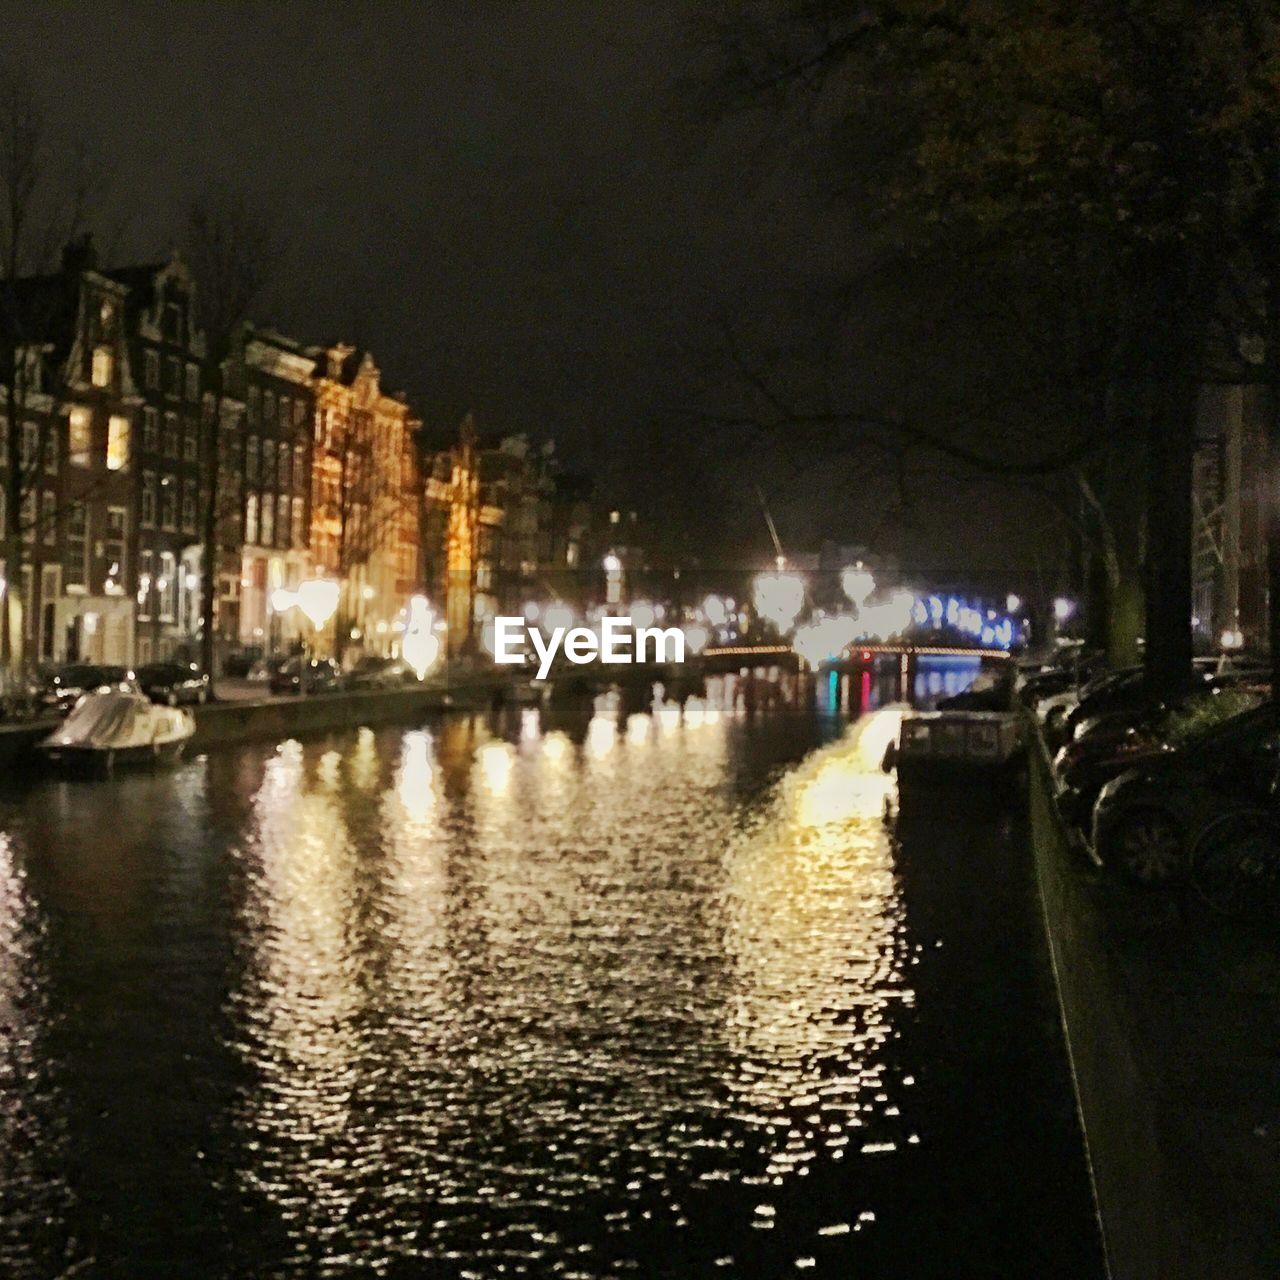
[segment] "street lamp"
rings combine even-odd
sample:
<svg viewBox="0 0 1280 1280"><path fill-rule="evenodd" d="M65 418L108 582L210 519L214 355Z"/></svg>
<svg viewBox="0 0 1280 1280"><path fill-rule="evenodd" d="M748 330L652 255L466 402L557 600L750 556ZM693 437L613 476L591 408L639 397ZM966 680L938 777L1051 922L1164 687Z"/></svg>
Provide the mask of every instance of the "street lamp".
<svg viewBox="0 0 1280 1280"><path fill-rule="evenodd" d="M401 646L401 651L405 661L413 668L419 680L423 679L430 668L434 666L440 655L440 641L435 633L434 614L425 596L416 595L410 598L406 624Z"/></svg>
<svg viewBox="0 0 1280 1280"><path fill-rule="evenodd" d="M296 592L291 592L281 587L272 592L270 599L273 609L282 613L289 607L297 606L312 624L316 631L321 630L336 611L340 595L340 586L336 581L320 578L302 580ZM304 638L299 677L299 696L305 696L306 690L305 682L309 659L309 646Z"/></svg>
<svg viewBox="0 0 1280 1280"><path fill-rule="evenodd" d="M844 569L841 575L841 586L844 593L855 606L860 609L875 590L876 585L874 577L861 561Z"/></svg>
<svg viewBox="0 0 1280 1280"><path fill-rule="evenodd" d="M606 578L606 605L615 605L620 603L622 592L623 564L615 552L611 551L604 558L602 564Z"/></svg>
<svg viewBox="0 0 1280 1280"><path fill-rule="evenodd" d="M790 629L803 608L805 587L804 579L797 574L781 571L758 574L754 583L754 601L757 614L773 622L779 631L784 633Z"/></svg>

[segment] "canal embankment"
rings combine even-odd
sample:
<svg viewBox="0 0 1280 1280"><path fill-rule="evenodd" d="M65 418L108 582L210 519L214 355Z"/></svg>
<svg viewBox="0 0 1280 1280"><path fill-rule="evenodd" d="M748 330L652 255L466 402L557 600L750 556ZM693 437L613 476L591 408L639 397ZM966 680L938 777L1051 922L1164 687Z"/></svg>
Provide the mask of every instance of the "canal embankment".
<svg viewBox="0 0 1280 1280"><path fill-rule="evenodd" d="M1280 1275L1280 1158L1280 959L1272 938L1211 918L1179 892L1153 893L1128 888L1090 866L1072 845L1053 805L1046 758L1033 748L1030 775L1031 832L1042 903L1111 1274L1117 1280L1229 1280Z"/></svg>
<svg viewBox="0 0 1280 1280"><path fill-rule="evenodd" d="M588 673L576 668L557 672L536 686L498 668L457 671L408 686L377 690L343 690L308 696L268 696L217 700L192 708L197 731L189 749L194 751L241 742L413 722L435 713L479 710L510 703L591 694L612 685L640 687L660 682L673 691L701 681L701 669L648 664ZM0 726L0 769L20 770L37 762L36 745L58 725L57 718Z"/></svg>

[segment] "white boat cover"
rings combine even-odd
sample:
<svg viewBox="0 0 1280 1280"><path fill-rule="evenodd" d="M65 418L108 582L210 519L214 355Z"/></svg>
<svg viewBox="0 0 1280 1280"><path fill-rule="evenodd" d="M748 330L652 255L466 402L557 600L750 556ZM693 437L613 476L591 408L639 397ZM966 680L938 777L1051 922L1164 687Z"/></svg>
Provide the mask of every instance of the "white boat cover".
<svg viewBox="0 0 1280 1280"><path fill-rule="evenodd" d="M194 732L194 721L188 713L171 708L155 706L145 697L121 691L108 691L87 694L80 700L64 722L43 742L46 747L73 748L96 750L120 750L151 745L165 745L190 738Z"/></svg>

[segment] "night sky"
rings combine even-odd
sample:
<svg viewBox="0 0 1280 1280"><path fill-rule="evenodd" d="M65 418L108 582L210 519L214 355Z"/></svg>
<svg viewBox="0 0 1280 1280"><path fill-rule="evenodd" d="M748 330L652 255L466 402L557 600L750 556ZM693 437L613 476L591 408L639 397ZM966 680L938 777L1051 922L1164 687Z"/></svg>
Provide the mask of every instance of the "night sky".
<svg viewBox="0 0 1280 1280"><path fill-rule="evenodd" d="M563 456L596 470L608 499L650 509L672 538L704 538L708 556L758 556L768 547L753 484L764 482L786 541L873 538L914 564L991 560L990 528L1008 499L980 487L940 514L956 493L949 480L916 478L912 520L893 512L893 486L861 476L855 452L833 460L723 437L698 417L708 386L723 386L723 317L765 345L804 340L789 300L797 286L836 272L856 252L857 230L822 195L819 164L808 172L773 151L763 121L711 121L690 88L703 66L691 24L694 4L620 2L263 4L203 3L0 4L7 44L39 81L58 137L85 139L108 183L92 223L113 260L163 255L190 200L227 183L273 211L288 251L278 284L258 316L307 342L347 339L372 348L390 388L407 388L427 422L447 428L472 407L483 430L554 437ZM1043 522L1030 526L1015 514L1027 561Z"/></svg>

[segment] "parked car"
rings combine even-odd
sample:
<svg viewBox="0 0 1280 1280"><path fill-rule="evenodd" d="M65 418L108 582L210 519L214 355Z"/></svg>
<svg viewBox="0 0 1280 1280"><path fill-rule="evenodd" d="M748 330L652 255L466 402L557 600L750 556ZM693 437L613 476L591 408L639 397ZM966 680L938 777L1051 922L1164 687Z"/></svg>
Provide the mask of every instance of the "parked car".
<svg viewBox="0 0 1280 1280"><path fill-rule="evenodd" d="M297 694L304 691L307 695L331 692L342 688L342 677L337 665L331 659L294 657L285 662L283 666L269 678L269 688L273 694Z"/></svg>
<svg viewBox="0 0 1280 1280"><path fill-rule="evenodd" d="M1137 711L1150 704L1141 667L1132 667L1116 673L1114 678L1098 684L1092 691L1082 693L1080 700L1065 716L1060 740L1071 740L1085 722L1093 718L1114 713ZM1193 673L1200 688L1208 689L1236 681L1262 680L1267 677L1267 670L1252 659L1210 656L1193 659Z"/></svg>
<svg viewBox="0 0 1280 1280"><path fill-rule="evenodd" d="M204 704L210 696L210 683L207 675L195 665L176 662L161 662L143 665L137 669L136 676L143 692L154 702L174 706L190 703Z"/></svg>
<svg viewBox="0 0 1280 1280"><path fill-rule="evenodd" d="M1229 718L1256 707L1269 696L1270 686L1238 682L1234 676L1223 676L1210 681L1206 689L1194 692L1173 704L1143 704L1138 707L1098 716L1080 725L1074 738L1059 750L1052 765L1058 810L1066 821L1087 833L1092 819L1093 806L1103 786L1114 777L1170 751Z"/></svg>
<svg viewBox="0 0 1280 1280"><path fill-rule="evenodd" d="M222 665L223 675L234 678L243 678L248 677L252 668L263 656L263 646L246 646L232 651L226 655Z"/></svg>
<svg viewBox="0 0 1280 1280"><path fill-rule="evenodd" d="M353 689L382 689L395 688L418 683L418 675L403 659L369 655L363 656L345 678L346 686Z"/></svg>
<svg viewBox="0 0 1280 1280"><path fill-rule="evenodd" d="M114 691L140 693L141 689L132 670L124 666L74 663L55 668L47 673L36 701L40 711L66 715L75 705L81 696L87 692Z"/></svg>
<svg viewBox="0 0 1280 1280"><path fill-rule="evenodd" d="M1243 805L1274 807L1277 803L1277 787L1280 782L1280 704L1270 701L1138 762L1103 784L1092 812L1092 847L1099 860L1141 883L1160 883L1184 872L1187 852L1205 824L1225 810Z"/></svg>
<svg viewBox="0 0 1280 1280"><path fill-rule="evenodd" d="M247 672L247 679L254 682L267 683L298 655L282 654L277 653L261 656L254 661Z"/></svg>

